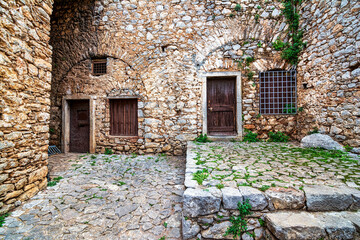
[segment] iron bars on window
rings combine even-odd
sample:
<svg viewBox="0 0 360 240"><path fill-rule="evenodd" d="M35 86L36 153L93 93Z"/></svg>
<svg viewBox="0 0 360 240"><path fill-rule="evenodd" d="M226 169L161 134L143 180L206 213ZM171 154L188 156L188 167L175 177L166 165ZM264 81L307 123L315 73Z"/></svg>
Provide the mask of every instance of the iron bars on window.
<svg viewBox="0 0 360 240"><path fill-rule="evenodd" d="M277 70L270 70L272 71L262 72L259 74L260 86L260 114L268 115L291 114L296 114L297 110L297 105L296 70L285 71Z"/></svg>

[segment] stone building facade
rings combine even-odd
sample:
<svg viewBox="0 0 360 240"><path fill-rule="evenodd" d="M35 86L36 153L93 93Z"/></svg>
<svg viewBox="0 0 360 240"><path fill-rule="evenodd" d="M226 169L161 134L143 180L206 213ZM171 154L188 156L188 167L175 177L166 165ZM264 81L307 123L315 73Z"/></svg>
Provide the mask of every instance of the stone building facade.
<svg viewBox="0 0 360 240"><path fill-rule="evenodd" d="M281 13L281 2L257 0L205 1L174 0L144 1L94 0L0 1L1 13L1 46L0 71L1 75L0 118L1 182L0 197L2 213L14 206L17 200L25 200L46 185L47 144L59 146L64 151L70 151L72 105L78 100L87 101L89 120L86 124L89 130L86 140L89 152L104 152L107 148L116 153L162 153L180 155L185 153L186 141L192 140L201 133L207 133L207 86L209 79L216 77L231 78L236 82L235 131L229 138L241 138L245 128L258 133L261 138L266 139L270 131L281 131L295 139L299 139L315 128L334 137L340 142L356 147L360 147L359 123L360 95L359 82L360 42L359 13L360 5L354 0L304 1L300 10L302 27L305 31L304 39L308 44L301 56L297 71L297 108L302 110L294 114L260 115L259 85L259 73L271 70L289 70L292 66L281 59L279 51L275 51L272 44L277 38L287 40L287 25ZM137 135L130 137L111 135L111 102L116 99L130 99L137 100ZM101 75L93 74L93 61L98 59L106 60L106 74Z"/></svg>
<svg viewBox="0 0 360 240"><path fill-rule="evenodd" d="M52 64L51 66L52 49L49 43L50 35L50 18L52 11L52 1L15 1L0 1L0 121L0 214L8 211L17 204L30 198L46 185L47 165L47 152L49 141L50 99Z"/></svg>

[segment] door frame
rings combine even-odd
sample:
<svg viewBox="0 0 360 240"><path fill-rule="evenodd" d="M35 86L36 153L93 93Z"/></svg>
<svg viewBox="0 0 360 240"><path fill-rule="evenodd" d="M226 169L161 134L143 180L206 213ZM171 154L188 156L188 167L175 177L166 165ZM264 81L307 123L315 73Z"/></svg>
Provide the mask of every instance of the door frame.
<svg viewBox="0 0 360 240"><path fill-rule="evenodd" d="M89 147L89 152L93 154L93 152L94 154L96 149L95 132L95 101L96 97L76 94L74 95L68 95L63 97L62 102L62 131L61 144L61 148L64 153L69 153L70 135L70 110L69 101L74 100L89 100L89 109L90 125L89 142L90 140Z"/></svg>
<svg viewBox="0 0 360 240"><path fill-rule="evenodd" d="M236 93L236 135L234 136L207 136L211 139L216 140L237 139L242 140L243 136L243 132L242 127L243 123L242 118L242 91L241 76L241 72L202 72L200 76L202 83L202 115L203 125L202 134L208 134L207 123L207 82L209 77L236 77L236 85L235 89Z"/></svg>

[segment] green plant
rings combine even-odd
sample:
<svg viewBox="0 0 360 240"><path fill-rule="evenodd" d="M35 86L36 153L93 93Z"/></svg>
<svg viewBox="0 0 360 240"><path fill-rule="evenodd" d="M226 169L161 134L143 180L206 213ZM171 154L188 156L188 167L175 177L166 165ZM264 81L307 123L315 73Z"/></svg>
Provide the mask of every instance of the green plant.
<svg viewBox="0 0 360 240"><path fill-rule="evenodd" d="M1 214L0 217L0 227L2 227L5 222L6 217L7 217L11 214L8 213L4 213L6 214Z"/></svg>
<svg viewBox="0 0 360 240"><path fill-rule="evenodd" d="M316 126L313 130L308 132L308 135L319 133L319 131L317 127Z"/></svg>
<svg viewBox="0 0 360 240"><path fill-rule="evenodd" d="M253 57L246 57L245 60L246 66L250 66L251 63L255 61L255 58Z"/></svg>
<svg viewBox="0 0 360 240"><path fill-rule="evenodd" d="M51 133L55 133L55 129L54 128L50 128L49 131Z"/></svg>
<svg viewBox="0 0 360 240"><path fill-rule="evenodd" d="M284 108L283 109L283 113L291 114L295 114L296 113L296 109L295 104L285 104Z"/></svg>
<svg viewBox="0 0 360 240"><path fill-rule="evenodd" d="M253 75L254 77L255 73L251 71L247 73L247 76L249 81L253 80Z"/></svg>
<svg viewBox="0 0 360 240"><path fill-rule="evenodd" d="M112 155L113 153L112 149L105 148L105 150L104 154L108 155Z"/></svg>
<svg viewBox="0 0 360 240"><path fill-rule="evenodd" d="M260 21L258 21L260 17L259 13L258 15L257 13L255 16L255 22L258 23Z"/></svg>
<svg viewBox="0 0 360 240"><path fill-rule="evenodd" d="M350 152L352 152L350 151L354 148L348 145L346 145L345 147L344 145L345 151Z"/></svg>
<svg viewBox="0 0 360 240"><path fill-rule="evenodd" d="M215 186L219 189L225 188L224 187L224 185L222 184L218 184Z"/></svg>
<svg viewBox="0 0 360 240"><path fill-rule="evenodd" d="M260 226L264 227L265 225L265 221L262 219L260 218L258 219Z"/></svg>
<svg viewBox="0 0 360 240"><path fill-rule="evenodd" d="M230 14L229 15L230 18L232 18L236 16L232 13Z"/></svg>
<svg viewBox="0 0 360 240"><path fill-rule="evenodd" d="M159 240L165 240L165 236L161 236L163 237L159 238Z"/></svg>
<svg viewBox="0 0 360 240"><path fill-rule="evenodd" d="M207 134L201 134L194 140L197 142L206 143L207 142L211 142L211 140L209 140Z"/></svg>
<svg viewBox="0 0 360 240"><path fill-rule="evenodd" d="M241 5L240 4L236 4L235 8L233 9L238 12L241 10Z"/></svg>
<svg viewBox="0 0 360 240"><path fill-rule="evenodd" d="M261 9L261 6L259 5L256 7L259 9Z"/></svg>
<svg viewBox="0 0 360 240"><path fill-rule="evenodd" d="M208 175L208 170L206 169L201 170L203 171L199 170L195 173L193 173L193 180L196 180L199 185L202 185L203 181L208 178L209 174Z"/></svg>
<svg viewBox="0 0 360 240"><path fill-rule="evenodd" d="M271 187L268 185L262 185L260 189L261 191L265 191L269 189Z"/></svg>
<svg viewBox="0 0 360 240"><path fill-rule="evenodd" d="M269 132L269 140L267 141L272 142L288 142L290 138L290 137L279 131L277 132Z"/></svg>
<svg viewBox="0 0 360 240"><path fill-rule="evenodd" d="M91 155L91 159L96 159L97 157L95 155Z"/></svg>
<svg viewBox="0 0 360 240"><path fill-rule="evenodd" d="M238 203L239 216L230 216L230 220L229 220L232 224L232 225L228 227L224 235L225 236L229 235L233 235L233 238L236 239L242 235L244 233L251 235L248 231L247 222L244 218L247 216L252 214L251 210L250 212L252 206L250 205L249 200L250 199L246 199L243 203L239 202Z"/></svg>
<svg viewBox="0 0 360 240"><path fill-rule="evenodd" d="M58 177L53 178L53 181L49 181L47 184L47 186L52 187L56 185L61 179L62 179L64 178L60 176Z"/></svg>
<svg viewBox="0 0 360 240"><path fill-rule="evenodd" d="M257 44L258 49L259 48L262 48L262 42L260 40Z"/></svg>
<svg viewBox="0 0 360 240"><path fill-rule="evenodd" d="M167 222L164 222L164 227L167 228L168 224Z"/></svg>
<svg viewBox="0 0 360 240"><path fill-rule="evenodd" d="M257 138L258 134L256 133L254 133L247 129L245 129L246 134L244 136L243 141L246 142L259 142L259 139Z"/></svg>
<svg viewBox="0 0 360 240"><path fill-rule="evenodd" d="M298 110L298 112L303 112L304 110L304 108L303 107L299 107Z"/></svg>
<svg viewBox="0 0 360 240"><path fill-rule="evenodd" d="M273 48L277 51L278 51L282 50L285 46L285 43L278 38L275 40L276 41L272 43Z"/></svg>
<svg viewBox="0 0 360 240"><path fill-rule="evenodd" d="M287 61L294 65L297 65L300 52L306 47L306 43L302 41L303 37L303 30L299 30L299 22L300 16L298 12L298 7L301 3L302 0L283 0L283 4L282 13L284 16L288 25L288 35L289 41L285 43L278 39L273 44L274 49L282 51L281 55L282 59Z"/></svg>

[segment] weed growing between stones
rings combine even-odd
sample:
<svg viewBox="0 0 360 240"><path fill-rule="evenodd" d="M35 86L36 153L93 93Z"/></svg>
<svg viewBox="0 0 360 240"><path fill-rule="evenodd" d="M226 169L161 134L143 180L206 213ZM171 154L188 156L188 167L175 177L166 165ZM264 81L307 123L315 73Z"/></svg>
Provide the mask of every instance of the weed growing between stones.
<svg viewBox="0 0 360 240"><path fill-rule="evenodd" d="M6 216L7 218L10 214L9 213L5 213L5 214L0 215L0 227L2 227L5 222Z"/></svg>
<svg viewBox="0 0 360 240"><path fill-rule="evenodd" d="M313 130L308 132L308 135L319 133L319 131L317 127L316 126Z"/></svg>
<svg viewBox="0 0 360 240"><path fill-rule="evenodd" d="M208 178L209 174L207 169L203 169L202 171L199 170L195 173L193 173L193 180L196 180L199 185L202 185L203 181Z"/></svg>
<svg viewBox="0 0 360 240"><path fill-rule="evenodd" d="M207 142L211 142L211 140L209 140L207 134L200 134L195 140L195 142L205 143Z"/></svg>
<svg viewBox="0 0 360 240"><path fill-rule="evenodd" d="M54 177L53 181L48 182L47 186L49 187L53 187L54 186L58 183L59 183L60 180L64 178L60 176L55 178Z"/></svg>
<svg viewBox="0 0 360 240"><path fill-rule="evenodd" d="M249 130L245 129L246 134L245 135L243 139L244 142L259 142L259 139L257 138L258 134L256 133L254 133Z"/></svg>
<svg viewBox="0 0 360 240"><path fill-rule="evenodd" d="M243 202L238 202L238 206L239 214L238 216L230 216L230 220L229 220L232 224L233 225L229 226L224 235L224 236L233 235L233 239L237 239L235 238L240 237L244 233L246 233L251 236L252 236L252 234L248 232L247 222L244 218L247 216L252 214L251 209L251 204L249 203L249 199L247 199Z"/></svg>
<svg viewBox="0 0 360 240"><path fill-rule="evenodd" d="M113 153L113 151L111 149L105 148L105 150L104 154L108 155L112 155Z"/></svg>
<svg viewBox="0 0 360 240"><path fill-rule="evenodd" d="M273 133L275 132L269 132L269 140L267 141L272 142L288 142L290 138L290 137L279 131L280 132Z"/></svg>

